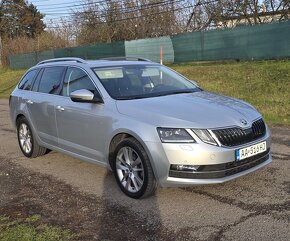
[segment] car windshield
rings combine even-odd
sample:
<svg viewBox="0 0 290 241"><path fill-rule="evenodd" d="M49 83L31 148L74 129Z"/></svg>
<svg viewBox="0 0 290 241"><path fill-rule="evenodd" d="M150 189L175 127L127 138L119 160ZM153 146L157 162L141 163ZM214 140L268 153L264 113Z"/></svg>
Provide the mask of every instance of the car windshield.
<svg viewBox="0 0 290 241"><path fill-rule="evenodd" d="M153 97L165 95L169 95L194 92L202 90L191 81L162 65L127 65L123 66L103 67L93 68L95 73L100 80L104 87L112 98L121 100L128 99L133 99Z"/></svg>

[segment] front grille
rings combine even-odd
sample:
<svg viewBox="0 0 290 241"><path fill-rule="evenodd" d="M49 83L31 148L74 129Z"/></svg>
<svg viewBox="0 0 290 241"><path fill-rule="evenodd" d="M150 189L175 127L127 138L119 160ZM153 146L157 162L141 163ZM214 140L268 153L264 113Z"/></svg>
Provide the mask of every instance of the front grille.
<svg viewBox="0 0 290 241"><path fill-rule="evenodd" d="M263 119L258 119L260 120L255 121L250 128L244 129L237 127L222 129L212 130L212 131L218 139L220 143L224 146L229 146L229 147L241 145L258 139L264 136L266 132L266 127L264 122Z"/></svg>

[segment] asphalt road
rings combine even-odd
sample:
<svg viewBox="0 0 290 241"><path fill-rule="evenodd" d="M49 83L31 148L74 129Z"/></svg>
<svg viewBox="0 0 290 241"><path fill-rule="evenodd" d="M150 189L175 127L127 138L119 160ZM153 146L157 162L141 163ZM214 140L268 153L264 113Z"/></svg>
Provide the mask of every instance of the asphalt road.
<svg viewBox="0 0 290 241"><path fill-rule="evenodd" d="M95 222L87 237L83 234L81 240L105 239L110 240L249 240L290 240L290 129L283 127L272 127L273 143L272 147L273 163L258 171L225 184L179 188L158 189L155 196L142 200L135 200L128 198L119 190L112 174L105 169L53 151L42 157L34 159L28 159L23 156L18 147L15 131L10 123L7 100L0 100L0 161L2 165L6 163L10 165L11 174L23 176L24 180L26 176L35 176L36 185L24 186L28 190L41 185L42 200L49 200L53 192L63 185L66 191L67 195L78 200L88 200L82 202L82 209L90 211L87 216L92 216L91 221L77 227L74 232L86 228ZM57 208L55 203L44 205L42 202L42 209L48 209L52 212ZM63 208L64 216L66 211L76 209L68 203ZM7 176L0 169L0 179L3 184ZM65 221L64 226L76 218L71 214ZM86 214L79 216L80 220L85 219ZM59 197L62 203L66 196ZM96 205L96 209L91 209L92 204ZM0 199L5 196L5 193L0 194ZM98 212L98 207L102 207L102 212ZM32 200L29 208L33 209ZM11 170L15 168L18 172ZM29 182L33 182L30 177Z"/></svg>

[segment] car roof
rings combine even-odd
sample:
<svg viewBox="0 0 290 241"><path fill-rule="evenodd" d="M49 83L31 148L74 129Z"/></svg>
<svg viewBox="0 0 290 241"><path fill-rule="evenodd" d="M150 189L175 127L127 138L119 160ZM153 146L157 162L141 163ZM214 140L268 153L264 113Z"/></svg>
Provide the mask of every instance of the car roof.
<svg viewBox="0 0 290 241"><path fill-rule="evenodd" d="M78 58L62 58L50 59L39 62L38 64L33 67L34 68L49 66L57 66L64 65L71 66L69 65L78 66L85 66L90 68L107 67L119 66L132 65L159 65L159 64L146 59L135 57L138 60L126 60L127 57L115 57L113 58L102 59L96 60L85 60ZM122 58L126 59L124 60L118 60Z"/></svg>
<svg viewBox="0 0 290 241"><path fill-rule="evenodd" d="M90 68L103 67L119 66L132 65L149 65L147 64L154 65L158 65L157 63L145 61L115 61L101 60L98 60L94 61L87 61Z"/></svg>

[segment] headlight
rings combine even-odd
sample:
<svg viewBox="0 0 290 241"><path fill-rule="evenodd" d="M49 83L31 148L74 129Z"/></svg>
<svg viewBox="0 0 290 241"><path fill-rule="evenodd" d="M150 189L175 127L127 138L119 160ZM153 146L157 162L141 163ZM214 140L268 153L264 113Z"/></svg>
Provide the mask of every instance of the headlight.
<svg viewBox="0 0 290 241"><path fill-rule="evenodd" d="M216 141L215 141L211 135L208 130L204 129L192 129L194 132L203 142L214 145L217 145Z"/></svg>
<svg viewBox="0 0 290 241"><path fill-rule="evenodd" d="M195 141L189 134L185 129L177 128L157 128L158 133L160 138L162 142L169 143L194 143Z"/></svg>

